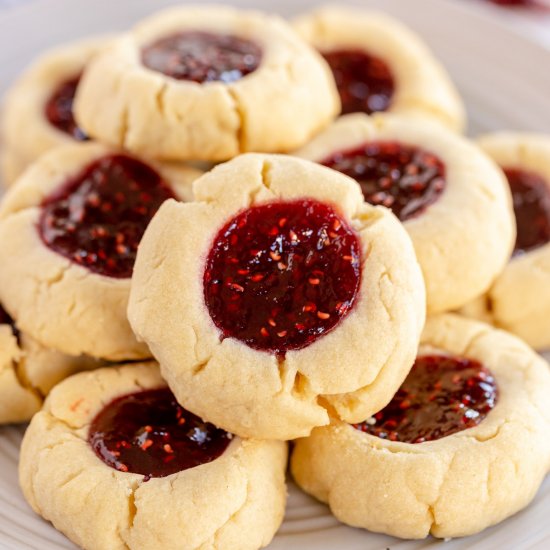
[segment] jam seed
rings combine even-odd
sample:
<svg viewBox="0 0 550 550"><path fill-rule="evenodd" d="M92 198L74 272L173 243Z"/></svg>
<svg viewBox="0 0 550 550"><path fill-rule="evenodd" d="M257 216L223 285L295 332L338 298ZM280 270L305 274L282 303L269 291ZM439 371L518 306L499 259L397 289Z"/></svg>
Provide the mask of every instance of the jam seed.
<svg viewBox="0 0 550 550"><path fill-rule="evenodd" d="M150 447L153 445L153 441L149 439L147 439L140 445L141 449L145 451Z"/></svg>
<svg viewBox="0 0 550 550"><path fill-rule="evenodd" d="M330 314L328 313L319 311L318 313L317 311L317 317L321 319L325 320L330 318Z"/></svg>

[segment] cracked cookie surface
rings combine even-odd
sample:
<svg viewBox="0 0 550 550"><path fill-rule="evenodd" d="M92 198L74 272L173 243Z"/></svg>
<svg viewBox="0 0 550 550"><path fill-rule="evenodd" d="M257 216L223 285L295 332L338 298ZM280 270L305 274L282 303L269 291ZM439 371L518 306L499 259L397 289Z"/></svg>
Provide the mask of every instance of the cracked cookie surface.
<svg viewBox="0 0 550 550"><path fill-rule="evenodd" d="M415 114L427 118L434 118L454 131L461 131L465 124L465 110L459 95L444 68L417 35L398 21L384 14L352 8L325 6L296 18L293 25L296 31L323 54L331 66L339 88L344 113L363 112L369 113L382 111L399 114Z"/></svg>
<svg viewBox="0 0 550 550"><path fill-rule="evenodd" d="M434 314L452 310L462 306L489 288L509 260L515 241L515 227L510 191L500 170L477 146L431 121L395 115L374 115L354 114L342 117L295 154L300 157L321 163L350 175L360 184L366 201L390 207L400 217L413 242L426 284L428 314Z"/></svg>
<svg viewBox="0 0 550 550"><path fill-rule="evenodd" d="M291 470L296 481L304 490L329 505L336 517L347 524L404 538L424 538L429 534L443 538L471 535L501 521L528 505L535 495L550 466L550 443L547 436L550 424L550 406L547 395L550 390L550 372L547 363L516 337L483 324L454 315L447 314L429 318L421 340L419 355L466 358L479 363L493 375L498 389L496 404L479 424L431 441L408 443L366 433L337 420L329 426L315 429L311 436L297 441L291 462ZM366 422L376 427L376 416ZM483 392L490 392L490 388L482 387Z"/></svg>
<svg viewBox="0 0 550 550"><path fill-rule="evenodd" d="M547 284L550 273L550 244L548 240L550 233L550 135L513 132L501 132L483 136L478 139L479 145L504 171L507 176L512 178L512 192L518 232L514 255L487 292L479 298L469 303L461 310L463 314L486 321L518 335L536 349L550 349L550 291Z"/></svg>
<svg viewBox="0 0 550 550"><path fill-rule="evenodd" d="M119 226L122 238L128 234L139 240L138 229L144 225L135 220L148 213L139 206L139 193L131 208L123 208L117 201L131 199L131 192L110 194L114 206L101 193L102 179L106 174L112 187L119 179L132 187L132 177L141 178L141 161L136 172L119 171L121 166L101 163L102 159L116 158L120 151L92 143L61 146L46 154L30 168L6 196L0 210L1 259L3 267L0 273L0 299L20 329L44 345L71 355L85 354L114 361L150 357L147 347L137 342L127 322L126 310L130 285L127 265L135 253L110 233ZM54 212L60 221L59 227L50 228L50 233L66 247L71 235L91 235L88 244L79 242L73 259L47 246L38 229L43 216L45 200L50 206L51 198L62 199L59 195L62 191L69 196ZM191 182L201 173L197 170L183 165L153 164L145 172L155 171L170 189L170 194L182 200L192 200ZM89 262L118 265L120 258L123 262L126 276L117 278L87 269ZM78 188L87 200L81 205L65 187L72 180L80 183ZM113 220L102 209L115 207L122 218ZM89 178L86 169L99 162L100 166ZM106 258L108 250L115 256ZM85 223L93 227L80 227Z"/></svg>
<svg viewBox="0 0 550 550"><path fill-rule="evenodd" d="M226 7L195 7L170 9L148 18L117 40L86 69L75 102L76 119L88 134L104 141L150 157L174 160L226 160L246 151L283 152L301 145L329 123L339 112L340 104L330 70L320 55L296 35L288 25L278 17Z"/></svg>
<svg viewBox="0 0 550 550"><path fill-rule="evenodd" d="M138 252L131 291L129 318L135 333L149 345L178 401L191 411L238 435L271 439L289 439L307 434L314 426L328 423L328 408L349 421L360 421L386 404L404 378L413 361L425 311L423 283L410 241L398 221L388 210L364 204L358 187L350 178L323 167L296 158L273 155L246 154L213 169L193 185L197 202L185 204L168 201L163 205L147 229ZM249 314L256 316L258 333L253 335L256 348L222 331L213 320L205 299L204 281L216 283L215 296L222 295L221 311L238 311L243 294L250 303ZM296 227L290 209L287 216L269 217L277 211L277 204L307 206L311 201L331 210L335 216L325 229L310 257L300 258L299 239L313 236L314 215L300 216ZM207 272L207 256L220 234L227 244L220 247L224 278L217 271ZM360 276L355 298L347 304L338 297L346 278ZM264 231L261 248L236 249L242 234L252 243L255 231ZM245 225L255 208L268 209L270 215L262 214L263 226ZM357 251L350 253L341 239L346 225L358 244ZM281 344L287 336L300 339L299 350ZM325 269L316 269L326 255L332 259ZM332 314L336 316L330 332L324 330ZM345 276L336 268L339 264L350 273ZM270 335L274 343L260 349ZM334 308L344 313L338 320ZM259 302L256 308L253 302L257 294ZM236 328L243 321L237 315ZM228 231L234 225L240 232ZM358 261L357 271L351 264Z"/></svg>
<svg viewBox="0 0 550 550"><path fill-rule="evenodd" d="M100 550L128 549L153 550L161 547L169 550L185 548L196 550L241 548L253 550L267 545L282 521L286 499L285 474L287 451L286 443L244 440L234 436L224 452L215 460L162 477L149 478L145 475L117 470L104 463L96 454L88 442L92 421L104 407L122 396L167 388L155 363L143 363L103 369L74 376L57 386L49 396L42 411L36 414L25 435L21 449L20 482L25 497L33 509L81 547ZM151 448L141 442L144 454Z"/></svg>

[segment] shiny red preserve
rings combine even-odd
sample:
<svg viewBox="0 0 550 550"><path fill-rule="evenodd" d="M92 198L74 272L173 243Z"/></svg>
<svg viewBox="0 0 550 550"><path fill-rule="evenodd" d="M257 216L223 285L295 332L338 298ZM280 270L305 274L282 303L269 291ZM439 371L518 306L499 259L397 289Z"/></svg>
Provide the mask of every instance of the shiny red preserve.
<svg viewBox="0 0 550 550"><path fill-rule="evenodd" d="M38 228L42 240L50 249L95 273L116 278L126 278L131 277L139 243L150 220L164 201L175 196L172 191L155 170L133 157L118 154L103 157L93 162L73 178L61 186L43 200Z"/></svg>
<svg viewBox="0 0 550 550"><path fill-rule="evenodd" d="M331 206L311 199L275 202L247 209L228 221L215 237L206 262L203 279L205 301L214 324L219 328L222 338L235 338L256 349L283 355L287 351L303 348L333 329L345 318L355 304L361 280L361 246L357 234Z"/></svg>
<svg viewBox="0 0 550 550"><path fill-rule="evenodd" d="M477 361L466 358L442 355L419 356L407 378L390 403L381 411L365 422L354 425L356 429L384 439L409 443L419 443L436 440L478 425L494 407L498 398L498 391L496 382L490 371Z"/></svg>
<svg viewBox="0 0 550 550"><path fill-rule="evenodd" d="M369 142L349 150L339 151L320 161L320 163L354 178L360 185L366 202L375 205L382 205L390 208L402 222L421 214L440 197L446 187L445 166L437 156L420 148L396 142Z"/></svg>
<svg viewBox="0 0 550 550"><path fill-rule="evenodd" d="M323 52L323 56L331 68L339 93L342 105L342 114L361 112L370 113L389 110L395 90L395 81L390 69L385 62L361 50L348 49Z"/></svg>
<svg viewBox="0 0 550 550"><path fill-rule="evenodd" d="M226 34L217 34L201 31L185 31L162 38L144 48L142 52L142 62L148 68L179 80L188 80L200 83L219 81L226 83L234 82L255 71L261 63L262 51L258 45L248 39Z"/></svg>
<svg viewBox="0 0 550 550"><path fill-rule="evenodd" d="M119 397L103 408L91 423L88 438L89 443L99 458L109 466L119 471L140 474L148 479L166 476L213 461L223 454L232 439L232 435L200 419L180 406L169 389L163 388L143 391Z"/></svg>

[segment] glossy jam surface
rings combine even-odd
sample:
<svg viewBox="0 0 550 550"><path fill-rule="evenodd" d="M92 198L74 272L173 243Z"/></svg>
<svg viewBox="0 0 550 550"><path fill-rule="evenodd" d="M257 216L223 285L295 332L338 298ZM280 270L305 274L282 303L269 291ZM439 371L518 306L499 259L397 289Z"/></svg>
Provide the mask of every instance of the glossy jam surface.
<svg viewBox="0 0 550 550"><path fill-rule="evenodd" d="M517 235L514 254L526 252L543 245L550 241L550 184L537 174L517 169L510 168L504 170L509 183L513 198L514 211L517 225Z"/></svg>
<svg viewBox="0 0 550 550"><path fill-rule="evenodd" d="M119 471L140 474L148 478L164 477L215 460L224 452L232 438L232 435L206 422L179 406L169 388L144 391L119 397L106 406L95 418L90 427L88 440L98 457L109 466Z"/></svg>
<svg viewBox="0 0 550 550"><path fill-rule="evenodd" d="M55 127L61 131L71 136L78 141L83 141L88 139L85 133L76 124L73 114L73 103L80 76L61 83L50 97L45 106L45 115L48 121Z"/></svg>
<svg viewBox="0 0 550 550"><path fill-rule="evenodd" d="M212 319L224 338L233 337L256 349L283 355L286 351L303 348L331 330L349 313L355 302L361 279L361 255L359 239L353 230L329 205L310 199L271 203L250 208L237 215L223 227L215 238L207 260L204 275L204 298Z"/></svg>
<svg viewBox="0 0 550 550"><path fill-rule="evenodd" d="M464 358L436 355L419 356L409 375L390 403L381 411L365 422L355 425L355 428L380 438L409 443L418 443L436 440L478 425L496 405L498 392L495 380L489 370L477 361Z"/></svg>
<svg viewBox="0 0 550 550"><path fill-rule="evenodd" d="M402 222L423 213L425 209L439 198L446 186L445 167L442 161L431 153L418 148L395 142L370 142L354 149L337 152L320 162L324 165L343 173L355 179L360 184L365 200L374 205L382 205L390 208Z"/></svg>
<svg viewBox="0 0 550 550"><path fill-rule="evenodd" d="M385 111L390 107L395 88L394 77L385 62L362 51L351 50L336 50L323 52L323 56L328 63L333 73L337 86L342 104L342 114L358 112L364 112L368 114L381 111Z"/></svg>
<svg viewBox="0 0 550 550"><path fill-rule="evenodd" d="M96 160L75 177L64 184L43 200L38 229L43 242L51 249L95 273L116 278L131 278L138 245L149 222L163 202L174 195L155 170L138 160L125 155L111 155Z"/></svg>
<svg viewBox="0 0 550 550"><path fill-rule="evenodd" d="M234 82L255 71L261 62L262 56L262 49L252 41L237 36L197 31L187 31L171 35L160 39L142 50L142 62L148 68L179 80L188 80L200 83L216 81L227 83Z"/></svg>

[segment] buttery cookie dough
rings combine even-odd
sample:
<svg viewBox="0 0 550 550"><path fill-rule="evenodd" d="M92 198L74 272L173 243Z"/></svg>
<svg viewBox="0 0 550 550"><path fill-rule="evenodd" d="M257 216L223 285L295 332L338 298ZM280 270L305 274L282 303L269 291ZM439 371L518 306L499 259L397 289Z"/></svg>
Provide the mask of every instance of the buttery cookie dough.
<svg viewBox="0 0 550 550"><path fill-rule="evenodd" d="M23 422L30 420L34 414L41 408L44 397L54 385L75 372L101 367L101 362L95 359L83 356L77 357L70 356L45 348L29 336L16 331L10 318L0 306L0 424Z"/></svg>
<svg viewBox="0 0 550 550"><path fill-rule="evenodd" d="M88 134L101 140L148 156L172 160L225 160L246 151L283 152L301 146L339 114L340 104L329 67L317 52L297 36L285 22L276 16L217 5L208 7L193 6L172 8L146 19L111 45L87 67L78 90L75 103L76 119Z"/></svg>
<svg viewBox="0 0 550 550"><path fill-rule="evenodd" d="M400 441L400 429L408 430L404 422L395 431L387 430L379 437L368 432L376 429L377 416L385 415L384 411L360 426L365 432L339 421L313 431L310 438L298 440L290 463L294 478L304 490L329 505L335 516L347 524L404 538L422 538L430 534L441 538L471 535L501 521L528 505L537 491L550 465L550 443L548 436L550 425L550 371L546 362L517 338L484 324L447 314L428 319L422 339L419 356L438 354L460 358L463 363L479 362L490 371L484 382L482 372L473 385L467 384L462 402L455 405L464 412L467 425L477 414L470 401L476 391L489 401L494 398L492 375L496 383L496 404L477 425L439 438L433 437L424 442L412 443ZM440 403L437 385L432 386L436 401ZM424 413L421 408L413 421L418 423ZM459 373L452 384L463 384ZM445 422L449 418L442 413L439 418ZM401 400L402 409L411 406Z"/></svg>
<svg viewBox="0 0 550 550"><path fill-rule="evenodd" d="M354 8L327 6L296 18L293 28L324 55L333 71L341 97L343 113L385 111L402 114L413 114L436 119L454 131L461 131L465 125L465 110L461 99L443 66L438 62L420 37L396 20L383 14Z"/></svg>
<svg viewBox="0 0 550 550"><path fill-rule="evenodd" d="M4 185L11 185L28 165L45 152L57 146L87 139L86 135L77 126L72 115L72 103L81 73L88 62L109 40L104 37L84 40L64 45L47 52L35 61L14 84L8 92L4 101L1 123L2 147L0 165Z"/></svg>
<svg viewBox="0 0 550 550"><path fill-rule="evenodd" d="M93 143L63 146L47 153L25 172L16 185L8 191L0 208L0 288L0 300L19 328L45 346L75 356L83 354L115 361L150 357L147 347L137 342L127 320L126 311L135 251L145 226L160 203L169 196L188 201L192 198L191 182L201 172L185 166L148 165L117 150Z"/></svg>
<svg viewBox="0 0 550 550"><path fill-rule="evenodd" d="M286 443L239 439L198 419L177 405L167 389L155 363L146 363L106 369L75 375L54 388L41 411L33 418L22 443L19 473L21 488L31 507L82 548L95 550L220 549L255 549L268 545L282 521L286 499L285 475L287 452Z"/></svg>
<svg viewBox="0 0 550 550"><path fill-rule="evenodd" d="M517 238L513 257L486 294L470 303L460 311L466 315L482 319L519 336L536 349L550 349L550 289L548 283L550 276L550 135L509 132L502 132L483 136L477 141L483 150L503 168L511 186L517 225Z"/></svg>
<svg viewBox="0 0 550 550"><path fill-rule="evenodd" d="M295 155L321 163L353 177L360 183L366 202L388 206L400 218L412 239L426 284L428 314L434 314L458 308L487 290L500 273L510 258L515 237L515 224L509 188L499 168L478 147L431 121L394 115L377 115L370 117L361 113L343 116Z"/></svg>
<svg viewBox="0 0 550 550"><path fill-rule="evenodd" d="M162 373L181 404L191 411L240 436L273 439L289 439L308 434L313 427L329 423L327 408L348 421L359 421L386 405L412 364L425 314L425 290L409 237L389 210L365 204L353 179L301 159L275 155L246 154L215 168L193 184L197 202L185 204L167 200L149 225L138 251L129 304L129 320L138 337L145 341L161 365Z"/></svg>

